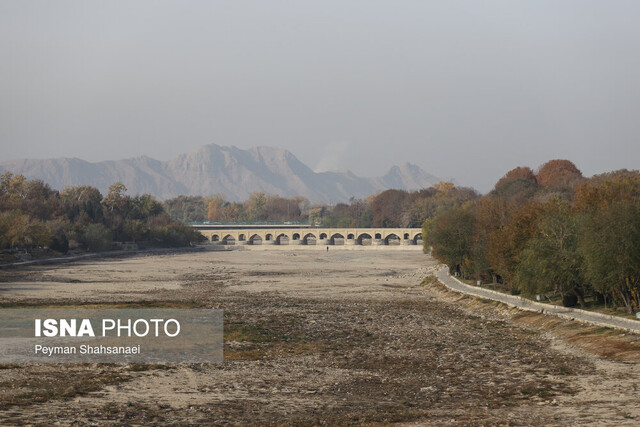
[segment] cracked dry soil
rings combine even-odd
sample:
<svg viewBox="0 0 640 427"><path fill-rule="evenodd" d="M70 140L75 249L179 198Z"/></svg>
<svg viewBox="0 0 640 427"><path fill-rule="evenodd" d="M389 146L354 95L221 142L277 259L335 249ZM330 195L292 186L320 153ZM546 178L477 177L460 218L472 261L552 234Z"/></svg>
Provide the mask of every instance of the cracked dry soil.
<svg viewBox="0 0 640 427"><path fill-rule="evenodd" d="M459 302L436 286L420 284L436 267L435 261L422 253L397 251L297 252L248 250L148 256L41 267L0 272L0 303L5 307L31 305L134 305L221 308L225 310L225 362L218 364L166 365L0 365L0 424L82 425L86 424L243 425L459 424L558 425L592 423L634 425L639 415L635 391L639 383L634 363L606 360L570 347L542 330L516 322L500 308L476 310Z"/></svg>

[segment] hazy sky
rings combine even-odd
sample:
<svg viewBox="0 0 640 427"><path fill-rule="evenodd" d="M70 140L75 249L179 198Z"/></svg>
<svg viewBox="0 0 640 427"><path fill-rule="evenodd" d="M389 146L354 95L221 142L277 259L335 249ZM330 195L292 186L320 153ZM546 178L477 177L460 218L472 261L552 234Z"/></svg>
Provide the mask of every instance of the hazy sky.
<svg viewBox="0 0 640 427"><path fill-rule="evenodd" d="M315 170L350 170L362 176L382 175L391 165L409 161L436 175L456 178L460 182L486 192L504 172L520 164L535 167L552 158L569 158L587 175L622 168L640 168L640 1L589 0L473 1L352 1L157 1L49 1L1 0L0 5L0 159L62 157L76 157L94 161L146 155L163 160L205 144L233 145L242 148L265 145L287 148Z"/></svg>

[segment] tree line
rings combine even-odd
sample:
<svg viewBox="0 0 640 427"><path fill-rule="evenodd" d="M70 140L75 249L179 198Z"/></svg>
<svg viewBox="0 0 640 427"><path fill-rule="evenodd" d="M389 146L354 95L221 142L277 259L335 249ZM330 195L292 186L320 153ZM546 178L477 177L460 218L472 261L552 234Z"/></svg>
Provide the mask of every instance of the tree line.
<svg viewBox="0 0 640 427"><path fill-rule="evenodd" d="M326 204L312 205L306 198L298 196L288 198L257 192L252 193L247 200L239 202L230 202L220 195L207 197L181 196L164 201L165 209L174 219L185 222L211 221L216 222L298 222L311 223L319 226L344 228L349 227L367 228L372 227L420 227L425 220L434 216L440 212L463 202L479 198L478 193L473 189L455 186L447 182L440 182L430 188L410 192L402 190L387 190L364 199L351 198L348 203Z"/></svg>
<svg viewBox="0 0 640 427"><path fill-rule="evenodd" d="M67 187L60 192L55 190L40 180L28 180L22 175L17 175L7 172L0 176L0 249L22 248L31 251L36 248L48 248L56 252L65 253L71 250L101 251L111 249L114 241L124 242L129 241L141 243L145 246L169 247L189 245L191 241L198 241L203 238L197 231L174 220L166 213L162 204L149 195L130 196L126 194L126 187L118 182L111 186L107 195L103 196L97 188L89 186L77 186Z"/></svg>
<svg viewBox="0 0 640 427"><path fill-rule="evenodd" d="M425 250L430 249L436 258L449 265L451 270L464 278L489 282L515 294L538 295L548 299L561 298L566 306L585 305L585 299L624 308L629 313L640 310L640 172L621 170L585 178L574 164L566 160L553 160L542 165L536 173L526 166L513 169L498 181L490 193L478 199L458 204L425 221L423 228Z"/></svg>

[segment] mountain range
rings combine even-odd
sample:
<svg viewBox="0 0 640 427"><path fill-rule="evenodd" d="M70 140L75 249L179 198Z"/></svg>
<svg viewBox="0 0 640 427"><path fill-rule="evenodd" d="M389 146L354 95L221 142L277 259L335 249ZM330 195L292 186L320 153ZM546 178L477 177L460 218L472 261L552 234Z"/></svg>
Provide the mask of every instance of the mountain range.
<svg viewBox="0 0 640 427"><path fill-rule="evenodd" d="M126 186L130 194L150 194L160 199L165 199L183 195L200 195L223 194L229 201L245 200L252 192L257 191L288 197L296 195L304 196L313 202L346 202L350 197L363 198L386 189L415 190L431 186L441 180L410 163L392 167L384 176L366 178L357 176L350 172L315 172L287 150L263 146L244 150L233 146L229 147L209 144L166 161L160 161L146 156L114 161L90 162L76 158L40 159L26 159L0 162L0 172L9 171L16 174L22 174L31 179L40 179L59 191L66 186L85 185L96 186L104 195L112 183L119 181Z"/></svg>

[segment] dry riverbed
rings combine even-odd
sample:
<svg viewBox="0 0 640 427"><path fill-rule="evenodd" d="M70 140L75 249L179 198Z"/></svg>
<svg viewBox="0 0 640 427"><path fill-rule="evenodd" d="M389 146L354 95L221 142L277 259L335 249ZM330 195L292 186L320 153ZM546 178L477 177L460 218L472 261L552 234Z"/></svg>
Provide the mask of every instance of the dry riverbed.
<svg viewBox="0 0 640 427"><path fill-rule="evenodd" d="M225 309L225 363L164 366L140 365L0 365L0 424L167 424L171 425L222 424L334 425L383 423L561 425L576 423L636 425L640 419L637 337L505 309L499 305L460 297L425 279L437 266L431 258L418 252L388 251L248 251L206 252L110 259L0 271L0 303L4 307L78 305L116 306L203 307Z"/></svg>

